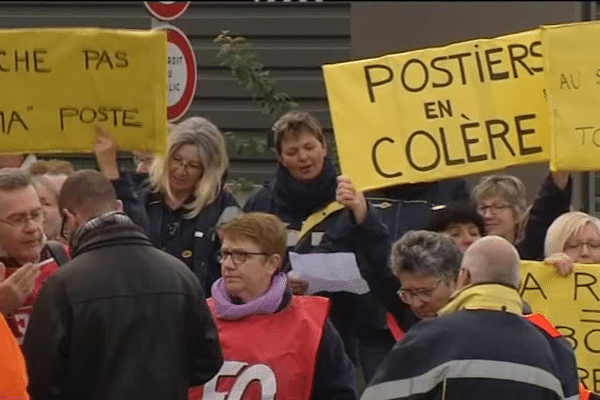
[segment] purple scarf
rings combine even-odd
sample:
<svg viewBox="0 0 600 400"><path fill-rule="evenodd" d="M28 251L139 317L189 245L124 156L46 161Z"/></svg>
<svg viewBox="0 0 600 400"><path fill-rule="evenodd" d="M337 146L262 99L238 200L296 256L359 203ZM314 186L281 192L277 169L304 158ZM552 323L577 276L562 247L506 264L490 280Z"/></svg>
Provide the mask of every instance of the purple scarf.
<svg viewBox="0 0 600 400"><path fill-rule="evenodd" d="M270 314L275 312L281 303L284 294L288 284L287 274L281 273L274 276L270 287L264 294L254 299L247 303L238 305L232 303L229 295L226 290L223 277L214 282L211 288L211 294L214 301L215 310L218 317L226 319L238 319L249 315L258 314Z"/></svg>

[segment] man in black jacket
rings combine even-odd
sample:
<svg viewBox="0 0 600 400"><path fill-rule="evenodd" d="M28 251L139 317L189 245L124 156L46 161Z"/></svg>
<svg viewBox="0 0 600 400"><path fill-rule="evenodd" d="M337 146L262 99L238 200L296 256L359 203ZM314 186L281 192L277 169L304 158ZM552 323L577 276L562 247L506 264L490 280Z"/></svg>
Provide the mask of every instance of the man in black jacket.
<svg viewBox="0 0 600 400"><path fill-rule="evenodd" d="M73 232L70 243L73 260L64 266L46 283L34 307L24 345L30 379L29 392L34 399L187 399L188 387L205 383L217 373L223 361L218 335L198 280L185 264L164 252L154 248L145 234L121 211L122 207L109 180L96 171L82 169L68 178L61 191L59 203L68 231Z"/></svg>
<svg viewBox="0 0 600 400"><path fill-rule="evenodd" d="M575 400L579 398L577 370L574 352L569 342L545 320L541 322L522 316L523 304L517 290L519 282L519 256L517 250L505 239L495 236L488 236L477 241L465 252L457 284L459 288L447 305L439 311L439 317L417 323L386 357L363 395L362 400L415 399L445 399L449 400L490 399L526 399L530 400L561 399ZM450 239L440 234L420 231L408 233L395 244L392 250L391 266L394 271L406 260L402 251L403 241L406 237L422 234L437 235L441 245ZM455 253L459 256L460 250L455 246Z"/></svg>

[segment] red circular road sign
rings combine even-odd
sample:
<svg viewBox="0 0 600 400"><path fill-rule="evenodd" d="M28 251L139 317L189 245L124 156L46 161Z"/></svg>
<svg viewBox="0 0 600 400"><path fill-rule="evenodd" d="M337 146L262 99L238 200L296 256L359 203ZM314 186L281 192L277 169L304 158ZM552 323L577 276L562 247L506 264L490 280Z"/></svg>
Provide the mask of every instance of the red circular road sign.
<svg viewBox="0 0 600 400"><path fill-rule="evenodd" d="M143 2L147 9L154 18L164 21L171 21L177 18L183 14L186 10L190 4L190 2L161 1L163 2Z"/></svg>
<svg viewBox="0 0 600 400"><path fill-rule="evenodd" d="M156 29L167 31L168 53L167 61L168 71L168 86L167 117L169 121L174 121L180 118L185 114L192 102L196 91L197 75L197 66L194 52L191 43L182 31L171 25L163 25Z"/></svg>

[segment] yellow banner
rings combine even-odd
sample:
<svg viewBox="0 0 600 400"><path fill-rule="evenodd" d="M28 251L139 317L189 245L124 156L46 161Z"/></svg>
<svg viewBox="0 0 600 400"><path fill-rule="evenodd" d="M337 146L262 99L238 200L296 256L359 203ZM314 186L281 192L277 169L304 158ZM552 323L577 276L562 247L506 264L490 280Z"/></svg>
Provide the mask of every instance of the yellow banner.
<svg viewBox="0 0 600 400"><path fill-rule="evenodd" d="M600 47L600 22L590 22L555 26L541 27L544 51L545 84L548 95L551 119L552 144L551 157L551 169L556 170L591 171L600 169L600 116L597 111L600 100L600 66L598 62L597 51Z"/></svg>
<svg viewBox="0 0 600 400"><path fill-rule="evenodd" d="M2 152L88 152L92 150L95 124L100 122L113 132L121 149L153 151L163 155L166 149L167 44L165 31L112 30L88 28L25 29L0 30L0 84L3 90L0 99L0 148Z"/></svg>
<svg viewBox="0 0 600 400"><path fill-rule="evenodd" d="M550 152L548 114L543 92L542 59L540 31L534 30L487 40L482 39L441 47L323 66L328 99L342 172L352 178L358 189L364 190L404 183L431 181L499 169L512 165L548 161Z"/></svg>
<svg viewBox="0 0 600 400"><path fill-rule="evenodd" d="M536 262L522 261L521 266L521 286L520 291L522 298L531 305L533 312L539 312L549 318L558 329L570 342L575 350L580 377L589 389L600 393L600 265L576 265L574 273L566 277L561 277L552 266Z"/></svg>

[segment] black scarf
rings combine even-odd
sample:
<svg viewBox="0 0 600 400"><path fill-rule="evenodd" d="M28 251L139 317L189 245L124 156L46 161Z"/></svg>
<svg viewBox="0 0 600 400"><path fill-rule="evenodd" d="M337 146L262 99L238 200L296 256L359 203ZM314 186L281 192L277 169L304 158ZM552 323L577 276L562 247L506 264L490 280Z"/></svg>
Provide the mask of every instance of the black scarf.
<svg viewBox="0 0 600 400"><path fill-rule="evenodd" d="M128 228L133 227L139 229L124 212L115 211L100 215L87 221L86 223L78 227L73 234L70 240L70 249L73 256L75 256L78 251L81 244L90 233L100 231L106 227L113 228L116 226L122 226Z"/></svg>
<svg viewBox="0 0 600 400"><path fill-rule="evenodd" d="M274 189L276 198L299 214L298 216L303 220L311 214L335 200L335 195L337 183L337 172L333 163L327 156L324 161L323 170L321 174L314 180L308 183L295 179L284 166L279 163L277 169Z"/></svg>

